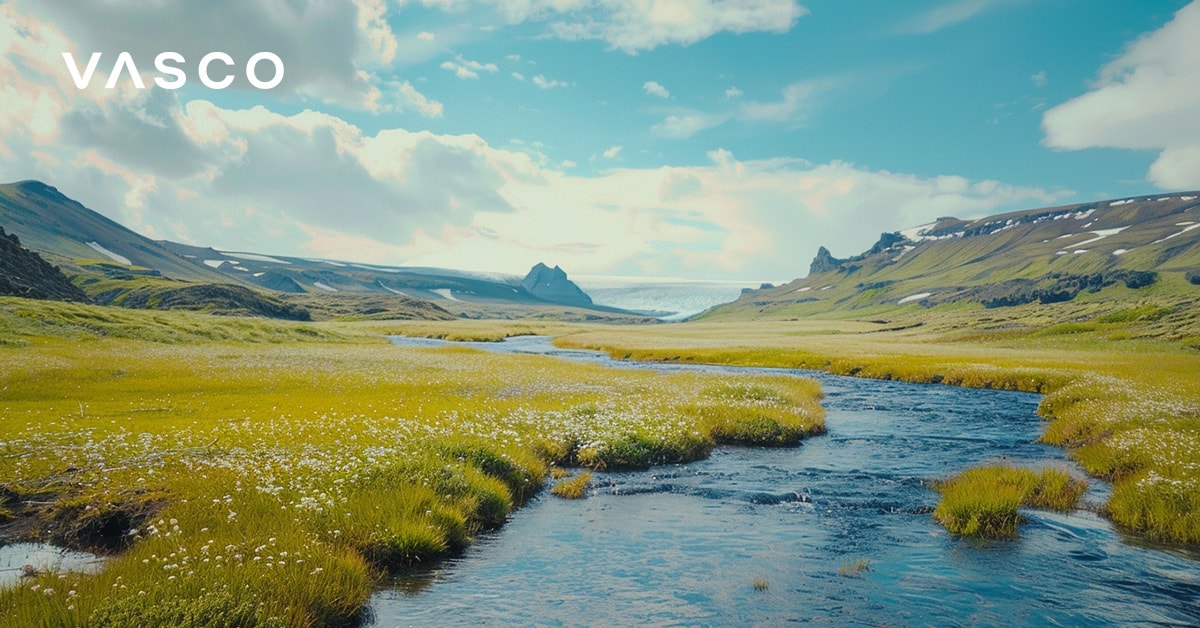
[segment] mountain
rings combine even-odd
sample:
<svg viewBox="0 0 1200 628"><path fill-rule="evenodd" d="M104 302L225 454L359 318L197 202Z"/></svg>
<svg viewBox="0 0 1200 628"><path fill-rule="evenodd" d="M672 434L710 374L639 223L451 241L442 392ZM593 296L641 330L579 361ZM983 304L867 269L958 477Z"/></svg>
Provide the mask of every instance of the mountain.
<svg viewBox="0 0 1200 628"><path fill-rule="evenodd" d="M181 258L158 243L138 234L67 197L53 187L38 181L25 181L0 186L0 225L20 237L25 246L65 267L76 266L79 260L95 260L155 270L162 274L179 280L219 282L223 280L220 275Z"/></svg>
<svg viewBox="0 0 1200 628"><path fill-rule="evenodd" d="M69 281L58 267L52 266L35 253L23 247L17 236L8 234L0 227L0 296L15 296L36 299L86 302L90 300L85 293Z"/></svg>
<svg viewBox="0 0 1200 628"><path fill-rule="evenodd" d="M568 279L567 274L557 265L552 269L539 261L527 274L521 283L522 287L528 292L536 297L553 302L584 307L593 305L592 299L574 283Z"/></svg>
<svg viewBox="0 0 1200 628"><path fill-rule="evenodd" d="M943 217L932 223L899 232L887 233L867 252L840 260L821 246L807 276L776 288L749 291L736 301L710 310L704 318L784 318L819 315L864 316L887 312L940 307L995 309L1033 303L1046 304L1102 299L1105 294L1123 302L1148 297L1165 299L1177 310L1200 302L1200 191L1129 198L1021 211L972 220Z"/></svg>
<svg viewBox="0 0 1200 628"><path fill-rule="evenodd" d="M527 290L521 277L420 267L398 267L272 255L254 252L231 252L146 238L70 199L55 188L37 180L0 185L0 225L19 236L26 246L62 267L96 302L134 307L183 307L235 314L249 314L302 318L307 314L290 309L287 303L331 317L423 318L545 316L578 320L642 320L622 310L598 306L557 268L545 268L544 281L534 281ZM225 285L220 289L193 289L190 284Z"/></svg>

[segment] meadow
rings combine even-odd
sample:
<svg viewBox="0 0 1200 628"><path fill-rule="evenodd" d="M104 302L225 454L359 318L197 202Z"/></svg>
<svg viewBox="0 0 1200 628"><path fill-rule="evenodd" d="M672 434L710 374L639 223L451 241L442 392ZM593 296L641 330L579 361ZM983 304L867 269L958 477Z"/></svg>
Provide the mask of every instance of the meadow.
<svg viewBox="0 0 1200 628"><path fill-rule="evenodd" d="M502 356L464 348L402 349L379 337L380 324L296 323L0 299L0 529L5 541L36 540L98 551L112 556L98 574L36 572L0 594L0 622L10 625L154 626L159 625L350 626L360 618L369 595L388 575L459 552L481 531L495 528L564 467L583 468L562 490L570 498L585 496L591 470L636 468L701 459L719 443L785 446L824 429L819 386L813 381L782 376L726 376L609 369L536 356Z"/></svg>

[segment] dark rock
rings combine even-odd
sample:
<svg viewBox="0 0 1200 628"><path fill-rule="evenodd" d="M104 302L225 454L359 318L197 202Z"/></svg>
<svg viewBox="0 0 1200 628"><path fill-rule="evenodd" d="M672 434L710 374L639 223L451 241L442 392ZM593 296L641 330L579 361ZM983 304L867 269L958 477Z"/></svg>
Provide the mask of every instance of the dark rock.
<svg viewBox="0 0 1200 628"><path fill-rule="evenodd" d="M542 300L568 305L589 306L593 304L592 299L575 284L569 280L566 273L559 267L550 268L542 263L538 263L530 271L523 280L521 285L528 293Z"/></svg>
<svg viewBox="0 0 1200 628"><path fill-rule="evenodd" d="M811 275L835 271L837 271L843 261L833 257L828 249L823 246L820 247L816 256L810 265L810 269L809 274Z"/></svg>
<svg viewBox="0 0 1200 628"><path fill-rule="evenodd" d="M23 247L16 235L8 234L0 227L0 295L46 300L55 300L81 302L91 302L82 290L70 282L60 269L47 263L41 256Z"/></svg>

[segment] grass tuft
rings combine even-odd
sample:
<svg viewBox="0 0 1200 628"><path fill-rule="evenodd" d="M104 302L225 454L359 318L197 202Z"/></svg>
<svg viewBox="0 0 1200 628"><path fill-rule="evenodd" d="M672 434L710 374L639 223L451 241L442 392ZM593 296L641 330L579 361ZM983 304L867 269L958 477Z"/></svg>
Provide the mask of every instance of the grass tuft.
<svg viewBox="0 0 1200 628"><path fill-rule="evenodd" d="M587 489L591 482L593 477L591 472L585 470L574 478L561 480L551 488L551 493L556 496L566 499L581 499L585 497Z"/></svg>
<svg viewBox="0 0 1200 628"><path fill-rule="evenodd" d="M1037 471L1006 466L972 468L959 475L934 486L943 497L934 512L934 517L954 535L987 538L1011 538L1016 536L1023 519L1019 512L1020 507L1047 509L1067 512L1076 508L1087 486L1086 482L1074 480L1064 471L1053 469Z"/></svg>

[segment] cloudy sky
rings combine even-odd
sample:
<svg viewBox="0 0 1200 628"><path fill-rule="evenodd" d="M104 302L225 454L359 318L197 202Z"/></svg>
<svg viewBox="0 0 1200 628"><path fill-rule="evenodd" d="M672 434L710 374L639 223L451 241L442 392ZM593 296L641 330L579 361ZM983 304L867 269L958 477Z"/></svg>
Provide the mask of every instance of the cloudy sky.
<svg viewBox="0 0 1200 628"><path fill-rule="evenodd" d="M0 0L0 180L39 179L147 236L227 249L381 263L522 273L540 260L577 274L780 280L802 276L819 245L842 257L865 250L879 235L948 214L963 217L1062 203L1200 188L1200 2L1172 0L468 0ZM286 67L282 84L264 92L241 77L246 61L257 52L276 53ZM229 54L237 80L225 90L209 89L199 80L198 62L211 51ZM155 85L155 56L177 51L188 81L177 91ZM88 87L78 88L62 53L71 52L81 73L94 52L102 53ZM128 52L147 87L138 89L127 71L109 80L121 52ZM274 73L266 62L256 67L264 81Z"/></svg>

